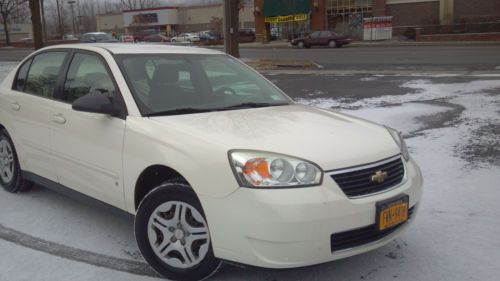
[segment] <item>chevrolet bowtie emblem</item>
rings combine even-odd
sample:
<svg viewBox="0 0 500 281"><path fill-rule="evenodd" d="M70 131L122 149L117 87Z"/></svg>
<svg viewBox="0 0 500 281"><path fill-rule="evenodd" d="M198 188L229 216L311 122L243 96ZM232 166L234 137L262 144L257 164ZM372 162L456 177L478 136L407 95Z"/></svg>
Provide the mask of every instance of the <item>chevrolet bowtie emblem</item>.
<svg viewBox="0 0 500 281"><path fill-rule="evenodd" d="M380 183L384 182L387 176L388 176L387 172L383 171L378 171L373 175L371 177L371 181L374 182Z"/></svg>

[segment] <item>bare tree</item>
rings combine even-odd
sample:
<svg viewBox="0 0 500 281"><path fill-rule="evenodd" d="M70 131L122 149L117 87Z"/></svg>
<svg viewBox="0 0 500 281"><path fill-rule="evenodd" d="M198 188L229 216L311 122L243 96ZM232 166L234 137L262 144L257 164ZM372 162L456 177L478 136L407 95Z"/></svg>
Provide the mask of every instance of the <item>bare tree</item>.
<svg viewBox="0 0 500 281"><path fill-rule="evenodd" d="M25 0L0 0L0 14L1 14L4 27L5 35L6 45L10 45L10 41L9 22L9 18L13 12L14 13L17 10L21 8L27 1Z"/></svg>
<svg viewBox="0 0 500 281"><path fill-rule="evenodd" d="M158 0L120 0L123 8L124 9L128 10L137 9L151 8L159 6L160 4Z"/></svg>

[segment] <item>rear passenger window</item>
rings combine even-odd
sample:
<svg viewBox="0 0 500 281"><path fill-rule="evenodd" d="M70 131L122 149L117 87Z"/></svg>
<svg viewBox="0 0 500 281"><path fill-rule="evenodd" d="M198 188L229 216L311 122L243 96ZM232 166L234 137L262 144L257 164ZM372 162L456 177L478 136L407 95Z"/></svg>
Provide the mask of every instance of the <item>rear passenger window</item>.
<svg viewBox="0 0 500 281"><path fill-rule="evenodd" d="M100 93L114 99L115 89L113 81L110 76L104 63L97 56L86 54L76 53L71 63L64 86L65 101L72 103L77 99L89 93Z"/></svg>
<svg viewBox="0 0 500 281"><path fill-rule="evenodd" d="M15 86L14 84L13 89L19 91L23 91L24 89L25 83L29 68L31 64L32 60L30 59L23 64L19 70L15 81Z"/></svg>
<svg viewBox="0 0 500 281"><path fill-rule="evenodd" d="M53 98L59 72L66 56L66 52L50 52L46 53L43 53L35 57L29 71L24 91L42 97Z"/></svg>

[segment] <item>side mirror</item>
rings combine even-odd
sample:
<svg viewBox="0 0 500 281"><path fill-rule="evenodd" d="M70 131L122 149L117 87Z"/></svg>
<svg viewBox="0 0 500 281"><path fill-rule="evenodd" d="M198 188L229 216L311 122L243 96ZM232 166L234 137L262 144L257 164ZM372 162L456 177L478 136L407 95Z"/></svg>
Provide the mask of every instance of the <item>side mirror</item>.
<svg viewBox="0 0 500 281"><path fill-rule="evenodd" d="M83 96L74 101L72 105L72 109L76 111L80 111L84 112L104 114L114 116L118 115L120 113L120 109L112 103L111 99L105 95L101 93L90 93Z"/></svg>

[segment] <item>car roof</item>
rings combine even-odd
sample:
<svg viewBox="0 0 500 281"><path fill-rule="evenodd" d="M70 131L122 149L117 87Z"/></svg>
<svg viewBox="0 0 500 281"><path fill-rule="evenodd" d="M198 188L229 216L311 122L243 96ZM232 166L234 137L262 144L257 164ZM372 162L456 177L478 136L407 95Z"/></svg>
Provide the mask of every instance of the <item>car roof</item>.
<svg viewBox="0 0 500 281"><path fill-rule="evenodd" d="M114 43L85 43L81 44L68 44L56 45L42 49L44 50L62 48L89 50L97 51L95 49L105 50L114 54L223 54L223 52L215 50L203 48L172 45L146 44Z"/></svg>
<svg viewBox="0 0 500 281"><path fill-rule="evenodd" d="M104 32L91 32L83 34L84 35L93 35L108 34Z"/></svg>

